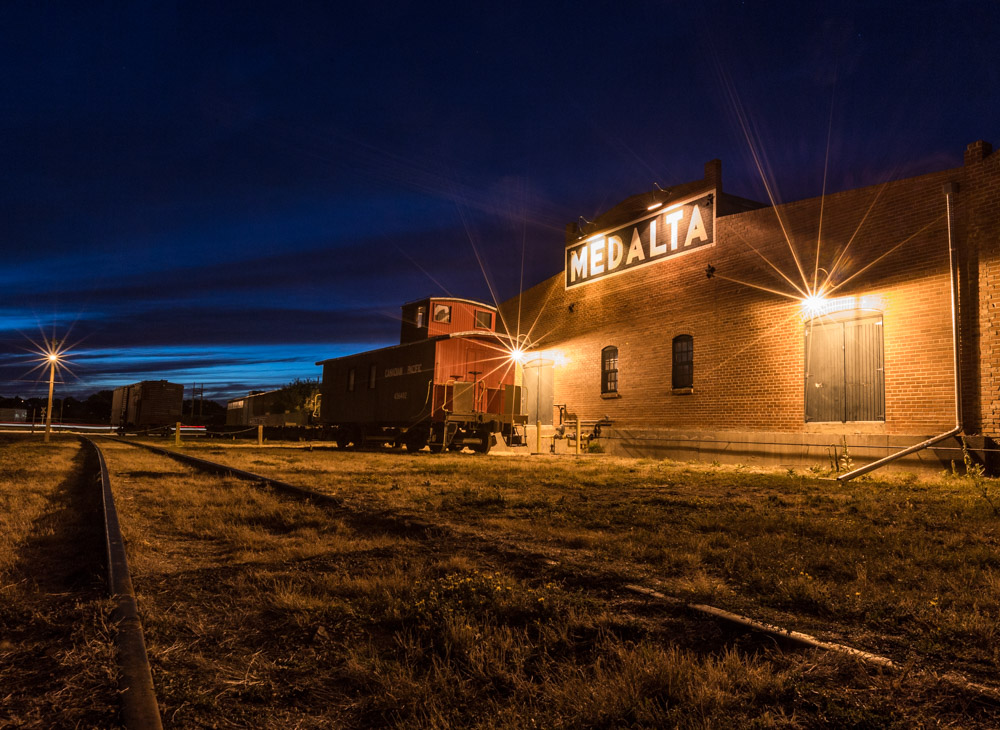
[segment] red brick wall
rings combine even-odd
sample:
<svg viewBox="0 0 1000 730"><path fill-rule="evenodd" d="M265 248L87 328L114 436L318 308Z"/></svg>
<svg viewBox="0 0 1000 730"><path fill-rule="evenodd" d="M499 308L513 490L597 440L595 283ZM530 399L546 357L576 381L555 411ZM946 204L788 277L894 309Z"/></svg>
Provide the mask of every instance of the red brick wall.
<svg viewBox="0 0 1000 730"><path fill-rule="evenodd" d="M997 397L1000 392L1000 157L985 141L971 144L966 151L961 186L956 196L956 204L960 239L970 252L970 264L963 269L968 285L977 288L976 295L965 302L964 321L975 349L969 360L979 366L971 374L969 390L977 403L977 422L971 425L980 427L983 434L1000 437L1000 404Z"/></svg>
<svg viewBox="0 0 1000 730"><path fill-rule="evenodd" d="M522 332L531 327L538 349L556 353L555 403L565 403L587 421L608 416L617 426L800 432L804 430L804 325L799 301L751 285L793 295L794 289L763 257L802 288L799 265L812 284L822 208L819 266L831 271L840 258L833 282L842 284L832 296L837 306L874 308L883 312L885 369L886 434L935 434L954 426L953 369L945 183L960 182L959 237L967 269L962 281L973 304L964 343L974 349L967 361L978 365L976 338L983 344L981 386L974 376L966 392L968 427L978 428L980 396L988 433L1000 433L1000 409L995 402L1000 368L1000 254L998 250L998 155L960 168L781 206L763 209L721 217L716 222L716 245L566 291L561 272L522 296ZM674 335L689 334L694 338L694 393L677 395L671 392L671 346ZM619 347L619 398L605 400L600 393L600 352L607 344ZM969 284L970 246L984 252L975 287ZM706 279L705 267L714 265L717 276ZM503 305L516 311L517 299Z"/></svg>

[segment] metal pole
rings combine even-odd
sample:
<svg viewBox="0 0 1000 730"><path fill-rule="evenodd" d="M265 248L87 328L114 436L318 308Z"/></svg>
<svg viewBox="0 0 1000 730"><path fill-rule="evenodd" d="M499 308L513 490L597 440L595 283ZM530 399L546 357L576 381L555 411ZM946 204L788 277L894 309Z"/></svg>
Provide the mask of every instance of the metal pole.
<svg viewBox="0 0 1000 730"><path fill-rule="evenodd" d="M578 456L580 455L581 434L581 424L579 416L576 419L576 440L575 455Z"/></svg>
<svg viewBox="0 0 1000 730"><path fill-rule="evenodd" d="M539 360L535 368L536 380L535 386L536 396L536 453L541 455L541 435L540 402L540 387L541 361Z"/></svg>
<svg viewBox="0 0 1000 730"><path fill-rule="evenodd" d="M50 355L50 373L48 393L48 405L46 411L46 420L45 427L44 442L48 443L50 441L51 429L51 418L54 384L54 376L56 360Z"/></svg>
<svg viewBox="0 0 1000 730"><path fill-rule="evenodd" d="M838 481L845 482L879 468L902 457L923 449L960 433L963 428L961 393L960 329L958 320L960 307L958 298L960 295L957 283L958 274L956 265L957 257L953 235L952 197L958 190L958 183L948 183L944 188L946 199L948 254L950 287L953 358L954 397L955 409L955 426L950 430L852 471L837 477Z"/></svg>

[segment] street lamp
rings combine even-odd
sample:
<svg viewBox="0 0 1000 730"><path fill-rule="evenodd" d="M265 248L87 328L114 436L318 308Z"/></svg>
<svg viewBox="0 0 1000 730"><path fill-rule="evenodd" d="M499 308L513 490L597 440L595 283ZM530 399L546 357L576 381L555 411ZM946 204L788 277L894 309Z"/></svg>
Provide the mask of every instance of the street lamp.
<svg viewBox="0 0 1000 730"><path fill-rule="evenodd" d="M53 399L54 379L56 366L60 358L58 351L54 350L46 355L49 362L50 370L48 396L48 403L46 411L46 418L44 442L50 442L51 426L51 419ZM53 343L56 348L58 343Z"/></svg>

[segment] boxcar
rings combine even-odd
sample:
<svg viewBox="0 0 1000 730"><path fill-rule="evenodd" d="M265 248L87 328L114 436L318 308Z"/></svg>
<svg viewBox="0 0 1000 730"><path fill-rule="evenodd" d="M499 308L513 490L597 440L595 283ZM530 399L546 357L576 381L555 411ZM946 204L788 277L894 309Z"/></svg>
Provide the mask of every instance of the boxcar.
<svg viewBox="0 0 1000 730"><path fill-rule="evenodd" d="M429 444L433 451L468 446L484 453L501 438L507 446L521 444L526 416L522 414L521 389L516 382L516 364L502 336L495 332L496 309L488 305L463 299L433 298L403 306L402 344L316 363L323 366L320 421L335 428L337 444L361 446L364 442L402 444L412 451Z"/></svg>
<svg viewBox="0 0 1000 730"><path fill-rule="evenodd" d="M251 392L247 396L227 400L226 426L283 426L296 427L313 425L314 413L319 397L318 387L307 393L303 388L296 392L288 388L264 392Z"/></svg>
<svg viewBox="0 0 1000 730"><path fill-rule="evenodd" d="M113 393L111 420L111 425L120 428L141 428L171 425L181 420L184 386L163 380L157 381L146 381L116 388Z"/></svg>

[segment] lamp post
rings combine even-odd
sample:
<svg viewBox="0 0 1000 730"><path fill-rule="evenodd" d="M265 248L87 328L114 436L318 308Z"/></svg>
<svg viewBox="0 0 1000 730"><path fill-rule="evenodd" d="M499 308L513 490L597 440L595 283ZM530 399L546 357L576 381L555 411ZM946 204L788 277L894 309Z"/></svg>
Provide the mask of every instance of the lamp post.
<svg viewBox="0 0 1000 730"><path fill-rule="evenodd" d="M51 419L53 399L55 369L59 358L58 352L49 352L48 357L50 365L50 371L48 395L48 403L46 411L46 424L45 429L44 442L48 443L50 441L51 429Z"/></svg>

